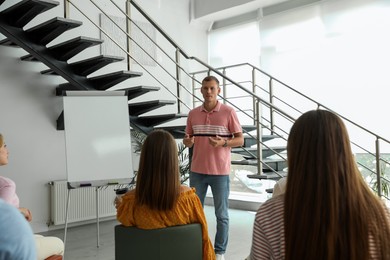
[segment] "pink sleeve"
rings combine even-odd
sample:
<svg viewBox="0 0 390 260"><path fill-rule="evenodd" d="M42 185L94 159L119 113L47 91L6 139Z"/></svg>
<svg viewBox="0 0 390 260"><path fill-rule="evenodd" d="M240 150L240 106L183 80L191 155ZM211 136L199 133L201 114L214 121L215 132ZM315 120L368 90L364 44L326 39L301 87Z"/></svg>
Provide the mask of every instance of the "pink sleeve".
<svg viewBox="0 0 390 260"><path fill-rule="evenodd" d="M0 198L2 199L9 204L10 204L18 208L19 208L19 199L17 195L16 194L16 187L15 183L11 180L7 178L3 177L0 177Z"/></svg>
<svg viewBox="0 0 390 260"><path fill-rule="evenodd" d="M187 120L185 131L186 134L191 135L193 134L193 131L191 121L191 111L188 115Z"/></svg>
<svg viewBox="0 0 390 260"><path fill-rule="evenodd" d="M237 116L236 112L232 109L231 116L229 122L229 131L232 133L242 133L242 128Z"/></svg>

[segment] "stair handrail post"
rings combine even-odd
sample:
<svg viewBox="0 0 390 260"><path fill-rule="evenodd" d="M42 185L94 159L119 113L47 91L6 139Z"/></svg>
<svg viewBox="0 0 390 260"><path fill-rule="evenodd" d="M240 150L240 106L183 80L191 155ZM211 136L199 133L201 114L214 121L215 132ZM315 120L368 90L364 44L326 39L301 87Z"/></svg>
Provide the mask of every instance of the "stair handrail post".
<svg viewBox="0 0 390 260"><path fill-rule="evenodd" d="M377 192L379 197L382 197L382 187L380 170L380 149L379 138L377 137L375 142L376 154L376 165L377 183L377 187L378 191Z"/></svg>
<svg viewBox="0 0 390 260"><path fill-rule="evenodd" d="M195 90L196 91L195 87L196 83L195 74L193 74L192 77L192 101L193 99L192 104L192 108L196 107L195 106L196 98Z"/></svg>
<svg viewBox="0 0 390 260"><path fill-rule="evenodd" d="M180 48L176 48L175 56L176 66L176 78L177 96L178 100L182 99L181 98L181 87L180 83L181 81L180 56ZM181 111L181 102L177 102L177 106L178 112L179 114Z"/></svg>
<svg viewBox="0 0 390 260"><path fill-rule="evenodd" d="M126 31L127 35L131 35L132 32L131 27L131 20L128 18L131 17L131 0L126 0ZM130 37L126 37L126 43L127 53L131 53L131 42ZM130 55L126 55L127 59L127 70L130 71L131 69L131 60Z"/></svg>
<svg viewBox="0 0 390 260"><path fill-rule="evenodd" d="M259 99L256 99L256 122L257 140L257 161L258 159L257 167L258 175L261 175L262 173L262 143L261 145L262 129L260 120L261 110L261 103Z"/></svg>
<svg viewBox="0 0 390 260"><path fill-rule="evenodd" d="M223 95L223 103L226 104L227 95L226 82L226 70L227 69L223 68L223 73L224 77L222 79Z"/></svg>
<svg viewBox="0 0 390 260"><path fill-rule="evenodd" d="M274 105L273 102L274 97L273 92L273 79L274 78L270 77L269 82L269 100L270 104ZM271 127L270 125L271 130L271 134L274 134L274 107L272 106L270 106L270 121Z"/></svg>
<svg viewBox="0 0 390 260"><path fill-rule="evenodd" d="M256 72L255 68L252 68L252 91L255 95L256 91ZM254 96L252 96L253 110L253 123L256 124L256 113L257 115L256 110L257 112L256 105L256 97Z"/></svg>
<svg viewBox="0 0 390 260"><path fill-rule="evenodd" d="M69 2L68 0L64 0L63 2L64 6L64 18L70 18L70 11Z"/></svg>

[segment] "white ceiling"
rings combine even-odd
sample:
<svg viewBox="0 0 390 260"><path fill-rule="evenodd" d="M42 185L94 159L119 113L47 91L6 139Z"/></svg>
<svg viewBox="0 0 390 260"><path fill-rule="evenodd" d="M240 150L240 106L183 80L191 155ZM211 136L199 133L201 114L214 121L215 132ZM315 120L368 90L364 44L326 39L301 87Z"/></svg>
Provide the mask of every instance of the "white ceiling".
<svg viewBox="0 0 390 260"><path fill-rule="evenodd" d="M195 13L194 12L195 19L208 22L212 22L219 21L257 11L259 17L265 16L303 6L317 2L323 1L325 0L193 0Z"/></svg>
<svg viewBox="0 0 390 260"><path fill-rule="evenodd" d="M202 21L205 21L212 22L225 19L243 14L271 6L290 1L294 1L292 0L252 0L250 2L222 10L205 15L197 18L198 19ZM212 1L218 2L214 0L209 0L211 5ZM195 0L195 2L201 2L203 1Z"/></svg>

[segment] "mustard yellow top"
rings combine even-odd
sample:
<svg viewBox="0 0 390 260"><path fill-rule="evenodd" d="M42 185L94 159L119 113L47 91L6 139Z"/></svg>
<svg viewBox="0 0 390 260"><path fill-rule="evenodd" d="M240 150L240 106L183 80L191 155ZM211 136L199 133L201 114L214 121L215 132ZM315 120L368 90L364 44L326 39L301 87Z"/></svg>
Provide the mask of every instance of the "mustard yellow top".
<svg viewBox="0 0 390 260"><path fill-rule="evenodd" d="M163 211L153 210L144 205L140 206L136 206L135 193L131 191L125 194L117 208L117 220L125 226L135 226L142 229L156 229L165 227L195 223L200 223L202 227L203 260L213 260L216 258L212 244L208 235L208 228L203 208L194 188L192 188L181 192L177 202L173 209L168 211Z"/></svg>

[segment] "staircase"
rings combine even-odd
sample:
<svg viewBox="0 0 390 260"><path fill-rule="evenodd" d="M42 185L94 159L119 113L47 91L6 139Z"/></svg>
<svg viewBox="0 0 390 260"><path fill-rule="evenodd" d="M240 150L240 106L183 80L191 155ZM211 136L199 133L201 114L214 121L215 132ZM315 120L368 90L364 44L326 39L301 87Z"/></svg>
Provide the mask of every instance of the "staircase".
<svg viewBox="0 0 390 260"><path fill-rule="evenodd" d="M21 60L32 62L43 62L49 69L41 71L41 74L48 75L59 75L69 82L59 85L56 89L56 96L66 95L66 91L71 90L97 90L104 91L108 90L117 84L128 79L142 76L142 73L134 71L119 71L92 77L87 76L91 74L111 63L123 60L123 57L118 57L101 55L72 63L68 63L69 60L84 50L93 46L101 44L103 40L80 36L49 47L46 46L63 33L67 31L82 25L82 23L74 20L56 17L27 30L23 29L29 22L37 16L46 11L57 6L58 2L45 0L47 1L22 1L12 6L1 12L0 17L0 30L7 38L0 43L1 45L18 46L26 50L29 54L21 57ZM157 100L151 100L147 102L133 102L129 103L129 114L131 126L146 133L150 132L154 126L178 118L185 116L181 114L167 114L155 116L141 116L145 113L163 106L175 104L175 101ZM158 91L159 87L137 86L121 89L126 90L128 101L150 91ZM57 130L64 130L63 114L60 114L57 123Z"/></svg>
<svg viewBox="0 0 390 260"><path fill-rule="evenodd" d="M109 91L116 85L131 78L141 77L143 73L135 71L118 71L92 77L88 76L109 64L122 61L123 57L100 55L73 62L68 62L74 57L86 49L102 44L103 40L88 37L80 36L49 46L51 42L67 31L82 26L83 22L60 17L55 17L26 30L23 28L36 17L49 10L58 6L59 2L48 0L24 0L2 11L0 15L0 32L7 37L0 42L1 45L8 46L20 47L30 53L19 58L27 62L42 62L49 68L41 71L41 75L54 75L63 77L67 82L59 85L55 91L57 96L66 95L66 91L88 90ZM139 102L131 102L136 98L147 93L160 91L160 87L152 86L132 86L132 87L118 89L126 91L129 102L129 115L131 127L147 134L158 126L178 118L186 117L186 114L179 113L161 114L148 116L144 115L161 107L175 105L177 101L171 100L151 100ZM246 141L247 151L236 148L233 152L248 154L247 159L233 162L235 164L244 164L251 165L255 164L255 156L250 154L257 148L251 148L254 139L247 136ZM174 137L180 139L184 137L184 125L170 127L162 127L174 135ZM57 119L57 130L64 130L64 120L62 112ZM254 125L242 126L245 131L256 129ZM272 150L265 149L266 157L273 154ZM277 151L284 150L284 148L277 148Z"/></svg>
<svg viewBox="0 0 390 260"><path fill-rule="evenodd" d="M148 69L128 50L119 46L130 60L136 64L137 70L122 70L105 73L98 73L108 65L124 61L124 56L106 55L101 54L72 62L73 58L89 49L103 44L104 40L81 35L52 44L67 32L80 27L85 26L83 22L61 17L52 17L37 25L28 27L29 23L47 11L58 7L60 2L49 0L22 0L0 12L0 31L6 38L0 41L0 45L22 48L29 53L20 59L27 62L37 62L45 64L48 68L41 71L41 75L62 77L66 82L56 86L56 96L66 95L66 91L108 91L125 90L129 101L129 117L131 127L146 134L155 129L160 128L166 129L177 139L183 138L185 125L179 121L188 115L182 112L183 108L188 111L202 100L196 93L204 76L212 74L220 78L222 93L220 97L221 101L236 108L243 127L245 142L243 147L232 149L232 153L241 158L232 161L233 165L257 167L257 173L248 175L248 178L276 180L286 175L286 142L289 129L294 121L303 111L320 107L330 110L329 108L312 100L250 64L239 64L231 67L213 68L195 57L187 55L135 2L131 1L133 8L176 50L175 55L166 55L175 68L173 72L147 52L146 55L156 63L156 68ZM283 98L277 98L272 89L272 84L277 84L312 103L304 108L291 108ZM235 74L228 74L229 68L246 67L262 76L257 80L253 73L250 81L235 82ZM184 69L183 62L193 62L205 70L189 73ZM385 161L381 156L378 148L374 153L356 144L361 149L371 154L379 163ZM63 112L57 118L57 130L64 130ZM363 128L378 141L390 144L387 140ZM128 35L128 39L144 52L144 47ZM240 94L233 97L226 94L235 87ZM192 95L193 104L188 105L183 94ZM147 85L133 83L141 78L145 78L145 82L153 82ZM140 27L125 13L121 11L126 18L142 31ZM94 3L97 11L109 17L102 8ZM172 107L175 112L161 112L161 108ZM157 43L150 39L161 53L167 54ZM91 20L79 7L73 6L85 16L87 22ZM106 34L98 24L92 22L102 33ZM0 0L0 6L4 3L12 0ZM159 98L148 98L152 93ZM168 94L171 99L161 99ZM372 173L379 176L379 169ZM377 180L389 181L380 177ZM269 86L269 90L265 90L264 86ZM348 121L352 125L360 127L352 122ZM177 92L171 91L176 86Z"/></svg>

